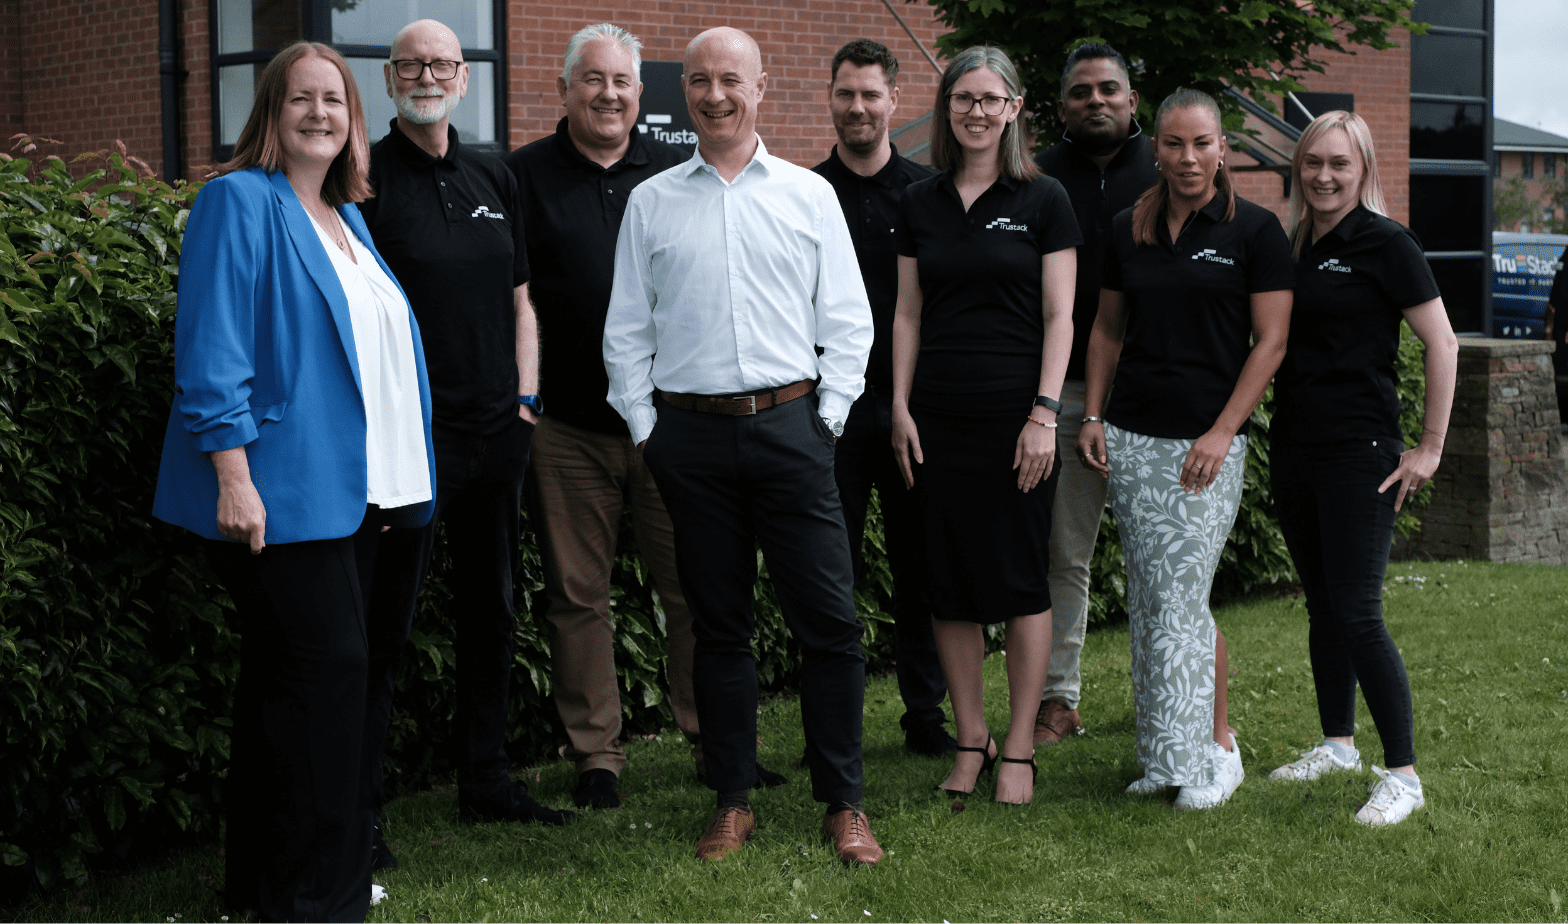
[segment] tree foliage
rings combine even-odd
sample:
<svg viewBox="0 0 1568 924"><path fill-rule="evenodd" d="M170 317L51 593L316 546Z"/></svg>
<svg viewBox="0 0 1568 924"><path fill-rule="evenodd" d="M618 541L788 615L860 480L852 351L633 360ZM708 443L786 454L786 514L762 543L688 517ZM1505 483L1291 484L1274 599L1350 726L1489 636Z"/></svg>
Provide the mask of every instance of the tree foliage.
<svg viewBox="0 0 1568 924"><path fill-rule="evenodd" d="M1356 46L1379 50L1395 47L1392 31L1416 27L1408 17L1415 0L1318 0L1310 5L1293 0L927 0L952 31L937 40L945 55L979 43L1001 46L1017 65L1042 143L1053 143L1061 132L1054 105L1060 94L1060 75L1070 50L1087 42L1106 42L1119 50L1134 67L1133 85L1141 95L1138 118L1145 126L1160 101L1179 87L1192 87L1213 94L1221 104L1227 130L1240 129L1243 115L1239 101L1222 95L1227 86L1236 88L1277 113L1272 97L1306 89L1298 78L1324 71L1323 51L1353 52Z"/></svg>

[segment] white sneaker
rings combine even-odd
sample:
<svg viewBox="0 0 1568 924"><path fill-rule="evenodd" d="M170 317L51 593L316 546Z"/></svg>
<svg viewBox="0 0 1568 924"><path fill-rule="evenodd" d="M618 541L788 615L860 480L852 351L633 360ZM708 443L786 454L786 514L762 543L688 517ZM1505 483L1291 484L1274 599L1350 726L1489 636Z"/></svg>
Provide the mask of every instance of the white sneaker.
<svg viewBox="0 0 1568 924"><path fill-rule="evenodd" d="M372 883L371 888L371 892L370 905L378 905L387 895L385 888L380 885Z"/></svg>
<svg viewBox="0 0 1568 924"><path fill-rule="evenodd" d="M1324 742L1303 753L1299 759L1279 767L1270 774L1270 779L1280 781L1310 781L1332 772L1358 772L1363 768L1358 751L1354 762L1344 761Z"/></svg>
<svg viewBox="0 0 1568 924"><path fill-rule="evenodd" d="M1177 809L1206 809L1215 807L1228 801L1243 780L1245 775L1236 738L1231 735L1232 749L1227 751L1216 743L1210 743L1213 766L1213 781L1205 786L1183 786L1174 802Z"/></svg>
<svg viewBox="0 0 1568 924"><path fill-rule="evenodd" d="M1378 782L1372 785L1369 799L1355 816L1355 821L1368 826L1381 826L1395 824L1405 819L1416 809L1424 807L1424 793L1403 782L1400 775L1373 765L1372 769L1380 778Z"/></svg>
<svg viewBox="0 0 1568 924"><path fill-rule="evenodd" d="M1148 795L1155 794L1167 788L1170 784L1153 781L1147 775L1128 785L1124 790L1125 794L1138 795Z"/></svg>

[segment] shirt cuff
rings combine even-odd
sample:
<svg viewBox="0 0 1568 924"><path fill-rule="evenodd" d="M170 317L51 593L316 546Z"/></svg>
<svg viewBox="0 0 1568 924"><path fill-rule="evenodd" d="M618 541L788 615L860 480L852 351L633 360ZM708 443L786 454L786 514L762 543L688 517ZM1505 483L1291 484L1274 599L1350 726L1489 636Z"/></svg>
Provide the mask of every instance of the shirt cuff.
<svg viewBox="0 0 1568 924"><path fill-rule="evenodd" d="M657 413L650 403L635 405L631 410L631 415L628 421L628 426L631 432L634 445L639 445L649 437L656 423Z"/></svg>
<svg viewBox="0 0 1568 924"><path fill-rule="evenodd" d="M838 392L819 387L819 406L818 413L820 417L842 422L846 420L848 411L852 402L844 395Z"/></svg>

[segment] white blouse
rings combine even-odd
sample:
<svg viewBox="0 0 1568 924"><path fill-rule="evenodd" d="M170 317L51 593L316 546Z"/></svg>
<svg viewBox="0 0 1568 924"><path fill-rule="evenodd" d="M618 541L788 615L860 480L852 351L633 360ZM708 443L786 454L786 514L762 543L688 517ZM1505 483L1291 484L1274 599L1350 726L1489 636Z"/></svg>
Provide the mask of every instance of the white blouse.
<svg viewBox="0 0 1568 924"><path fill-rule="evenodd" d="M431 500L433 478L428 463L417 370L414 356L409 306L403 294L344 221L344 234L358 264L348 258L312 215L311 220L333 264L348 303L366 413L367 502L385 509Z"/></svg>

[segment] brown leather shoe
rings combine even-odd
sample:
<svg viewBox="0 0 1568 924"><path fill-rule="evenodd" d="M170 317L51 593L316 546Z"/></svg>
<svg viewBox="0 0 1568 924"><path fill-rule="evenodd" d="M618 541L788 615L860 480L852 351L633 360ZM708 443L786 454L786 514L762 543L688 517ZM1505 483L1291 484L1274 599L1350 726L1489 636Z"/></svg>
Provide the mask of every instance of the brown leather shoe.
<svg viewBox="0 0 1568 924"><path fill-rule="evenodd" d="M700 860L709 861L723 860L741 848L756 827L754 813L747 809L730 807L719 809L712 817L703 836L697 841L696 854Z"/></svg>
<svg viewBox="0 0 1568 924"><path fill-rule="evenodd" d="M874 838L866 815L861 811L845 810L825 816L822 826L823 835L832 841L837 857L846 864L876 864L885 854Z"/></svg>
<svg viewBox="0 0 1568 924"><path fill-rule="evenodd" d="M1036 745L1053 745L1071 735L1083 733L1084 729L1076 709L1069 708L1061 701L1052 699L1043 701L1037 714L1034 732L1034 741Z"/></svg>

